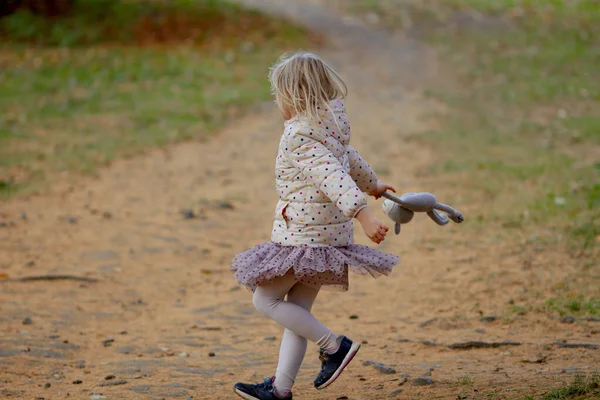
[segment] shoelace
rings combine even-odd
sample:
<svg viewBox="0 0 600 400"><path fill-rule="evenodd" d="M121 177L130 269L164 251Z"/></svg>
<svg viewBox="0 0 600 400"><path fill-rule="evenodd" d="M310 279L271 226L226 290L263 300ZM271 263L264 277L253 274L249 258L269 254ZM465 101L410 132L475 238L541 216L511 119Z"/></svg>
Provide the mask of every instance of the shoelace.
<svg viewBox="0 0 600 400"><path fill-rule="evenodd" d="M322 365L323 367L328 360L328 355L326 351L322 350L320 350L319 355L319 359L322 363Z"/></svg>
<svg viewBox="0 0 600 400"><path fill-rule="evenodd" d="M273 379L271 378L268 379L263 382L255 385L257 388L265 390L269 390L272 386Z"/></svg>

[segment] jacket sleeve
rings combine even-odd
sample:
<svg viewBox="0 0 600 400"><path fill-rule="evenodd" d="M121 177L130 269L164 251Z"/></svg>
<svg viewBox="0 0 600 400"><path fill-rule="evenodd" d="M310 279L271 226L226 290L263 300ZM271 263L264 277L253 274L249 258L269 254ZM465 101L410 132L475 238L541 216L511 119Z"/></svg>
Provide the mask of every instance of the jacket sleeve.
<svg viewBox="0 0 600 400"><path fill-rule="evenodd" d="M362 192L369 193L376 188L378 178L371 167L352 146L348 145L347 148L347 153L350 164L350 174L353 180L362 191Z"/></svg>
<svg viewBox="0 0 600 400"><path fill-rule="evenodd" d="M316 185L343 213L347 218L352 218L367 205L366 198L349 174L344 170L343 166L338 160L323 144L302 132L298 132L288 137L286 149L291 163L300 170L302 174Z"/></svg>

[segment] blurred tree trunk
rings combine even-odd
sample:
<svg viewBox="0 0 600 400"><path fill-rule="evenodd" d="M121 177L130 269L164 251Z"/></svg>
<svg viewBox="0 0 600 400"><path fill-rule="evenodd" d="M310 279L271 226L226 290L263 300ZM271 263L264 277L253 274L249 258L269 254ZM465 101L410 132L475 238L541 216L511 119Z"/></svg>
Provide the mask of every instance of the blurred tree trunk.
<svg viewBox="0 0 600 400"><path fill-rule="evenodd" d="M0 17L11 14L19 10L26 10L32 13L51 17L61 15L67 14L74 2L74 0L0 0Z"/></svg>

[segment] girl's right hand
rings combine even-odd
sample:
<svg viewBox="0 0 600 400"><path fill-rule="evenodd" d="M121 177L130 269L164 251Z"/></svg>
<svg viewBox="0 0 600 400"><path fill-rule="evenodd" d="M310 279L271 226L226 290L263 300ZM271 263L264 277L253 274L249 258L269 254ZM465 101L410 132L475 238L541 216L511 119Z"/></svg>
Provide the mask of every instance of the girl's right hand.
<svg viewBox="0 0 600 400"><path fill-rule="evenodd" d="M356 218L360 223L366 235L374 242L378 244L384 240L389 228L387 227L373 215L367 207L364 207L356 216Z"/></svg>
<svg viewBox="0 0 600 400"><path fill-rule="evenodd" d="M377 199L379 199L383 194L385 192L388 190L393 191L391 192L396 193L396 190L391 186L387 184L380 180L377 180L376 186L368 193Z"/></svg>

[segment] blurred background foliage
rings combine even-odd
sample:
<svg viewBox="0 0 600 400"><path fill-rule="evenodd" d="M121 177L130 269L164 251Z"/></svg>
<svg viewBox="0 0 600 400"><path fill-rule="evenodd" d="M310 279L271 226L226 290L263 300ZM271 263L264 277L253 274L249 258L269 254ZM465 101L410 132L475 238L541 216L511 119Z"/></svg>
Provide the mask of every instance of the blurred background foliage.
<svg viewBox="0 0 600 400"><path fill-rule="evenodd" d="M132 44L141 45L179 43L222 45L222 40L230 40L243 38L261 40L274 39L281 35L286 35L286 29L296 30L287 23L279 23L257 12L246 10L225 1L215 0L17 0L10 0L1 6L0 11L2 18L1 28L4 39L9 42L53 46L78 46L100 44ZM237 23L230 23L233 18Z"/></svg>
<svg viewBox="0 0 600 400"><path fill-rule="evenodd" d="M477 232L481 241L492 247L507 246L524 258L547 257L546 264L538 267L552 271L553 266L570 272L565 280L555 282L553 288L531 288L518 299L528 307L518 312L541 310L562 315L600 315L600 2L595 0L351 0L345 4L347 11L365 22L429 44L436 51L439 61L439 79L427 85L427 95L440 104L436 114L438 126L425 133L414 134L410 138L436 150L437 162L424 172L425 178L449 182L456 190L455 203L477 204L478 212L464 228ZM522 267L527 270L531 266L526 260ZM569 263L562 259L563 253L569 256Z"/></svg>
<svg viewBox="0 0 600 400"><path fill-rule="evenodd" d="M119 156L131 156L151 147L189 139L202 139L247 109L269 99L270 95L266 77L269 65L284 51L317 43L319 38L279 18L273 18L226 1L204 0L12 0L2 2L0 8L0 122L0 197L31 192L47 186L55 174L64 172L91 173Z"/></svg>

